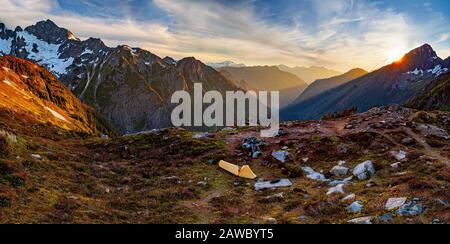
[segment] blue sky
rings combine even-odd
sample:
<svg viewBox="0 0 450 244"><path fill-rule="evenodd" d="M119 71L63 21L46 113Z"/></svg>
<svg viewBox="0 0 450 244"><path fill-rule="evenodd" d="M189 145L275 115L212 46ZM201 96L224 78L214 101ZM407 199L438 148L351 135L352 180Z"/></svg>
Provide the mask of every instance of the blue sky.
<svg viewBox="0 0 450 244"><path fill-rule="evenodd" d="M17 25L26 26L43 19L52 19L59 25L69 29L81 38L94 37L102 38L108 45L126 44L141 47L161 56L169 55L175 58L194 56L206 62L214 62L228 60L245 63L249 65L274 65L283 63L292 66L324 66L342 71L355 67L359 67L372 70L396 60L409 50L425 43L431 44L441 57L445 58L450 55L450 2L446 0L318 0L217 0L213 1L189 0L83 0L76 1L64 0L3 0L0 10L2 14L0 21L11 27Z"/></svg>

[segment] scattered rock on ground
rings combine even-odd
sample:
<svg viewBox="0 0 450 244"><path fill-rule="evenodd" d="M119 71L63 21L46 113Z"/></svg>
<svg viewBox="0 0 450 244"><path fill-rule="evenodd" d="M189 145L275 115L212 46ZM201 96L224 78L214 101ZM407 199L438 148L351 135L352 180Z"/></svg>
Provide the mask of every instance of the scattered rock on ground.
<svg viewBox="0 0 450 244"><path fill-rule="evenodd" d="M351 182L353 178L353 176L351 176L342 180L336 180L330 181L329 185L331 186L335 186L340 184L344 184L345 185Z"/></svg>
<svg viewBox="0 0 450 244"><path fill-rule="evenodd" d="M361 211L363 206L360 201L356 201L354 202L350 205L347 208L348 211L354 213L362 212Z"/></svg>
<svg viewBox="0 0 450 244"><path fill-rule="evenodd" d="M314 180L323 181L329 181L324 175L315 171L310 167L304 167L302 168L305 173L307 173L307 178Z"/></svg>
<svg viewBox="0 0 450 244"><path fill-rule="evenodd" d="M251 151L250 156L253 156L251 157L256 158L262 155L261 147L265 145L265 143L261 140L255 137L249 137L245 138L242 144L242 148L248 151Z"/></svg>
<svg viewBox="0 0 450 244"><path fill-rule="evenodd" d="M326 193L327 195L336 194L343 194L345 193L343 188L344 184L340 184L334 187L329 188L328 192Z"/></svg>
<svg viewBox="0 0 450 244"><path fill-rule="evenodd" d="M380 217L379 218L378 220L383 223L389 223L393 218L391 213L386 213Z"/></svg>
<svg viewBox="0 0 450 244"><path fill-rule="evenodd" d="M277 224L277 220L275 218L271 217L264 217L266 218L262 218L263 223L266 224L273 225Z"/></svg>
<svg viewBox="0 0 450 244"><path fill-rule="evenodd" d="M373 165L372 161L368 160L356 166L353 171L353 175L357 177L357 178L361 180L365 180L374 175L375 173L375 169Z"/></svg>
<svg viewBox="0 0 450 244"><path fill-rule="evenodd" d="M265 189L270 189L282 187L288 187L292 186L292 182L290 180L286 179L281 179L279 180L270 181L260 182L256 182L255 185L255 190L257 191Z"/></svg>
<svg viewBox="0 0 450 244"><path fill-rule="evenodd" d="M357 196L353 193L349 195L348 195L345 197L341 199L341 201L346 202L353 201L356 197Z"/></svg>
<svg viewBox="0 0 450 244"><path fill-rule="evenodd" d="M405 197L402 197L398 198L389 198L386 203L385 206L386 209L390 211L391 210L397 209L404 205L407 200L407 198Z"/></svg>
<svg viewBox="0 0 450 244"><path fill-rule="evenodd" d="M273 150L272 155L274 158L282 163L284 163L290 159L290 155L289 152L285 151L274 151Z"/></svg>
<svg viewBox="0 0 450 244"><path fill-rule="evenodd" d="M436 126L432 125L429 125L421 124L416 127L417 131L418 129L423 135L428 136L435 136L446 140L450 139L448 132Z"/></svg>
<svg viewBox="0 0 450 244"><path fill-rule="evenodd" d="M401 164L400 162L397 162L390 165L393 169L397 169L400 168Z"/></svg>
<svg viewBox="0 0 450 244"><path fill-rule="evenodd" d="M368 216L366 217L362 217L349 220L348 223L355 224L372 224L372 222L371 222L373 218L372 216Z"/></svg>
<svg viewBox="0 0 450 244"><path fill-rule="evenodd" d="M38 160L42 159L42 156L38 154L31 154L31 157L36 159L40 159Z"/></svg>
<svg viewBox="0 0 450 244"><path fill-rule="evenodd" d="M336 176L338 176L338 177L347 175L349 170L347 167L341 166L334 166L330 171L330 173Z"/></svg>
<svg viewBox="0 0 450 244"><path fill-rule="evenodd" d="M418 203L417 199L412 201L400 207L397 211L398 214L405 217L414 216L421 214L423 212L423 208L422 204Z"/></svg>
<svg viewBox="0 0 450 244"><path fill-rule="evenodd" d="M399 152L394 155L396 156L394 156L396 160L400 161L406 158L407 154L405 151L399 151Z"/></svg>
<svg viewBox="0 0 450 244"><path fill-rule="evenodd" d="M414 139L410 137L405 137L407 138L403 138L401 141L402 144L405 145L412 145L415 141Z"/></svg>

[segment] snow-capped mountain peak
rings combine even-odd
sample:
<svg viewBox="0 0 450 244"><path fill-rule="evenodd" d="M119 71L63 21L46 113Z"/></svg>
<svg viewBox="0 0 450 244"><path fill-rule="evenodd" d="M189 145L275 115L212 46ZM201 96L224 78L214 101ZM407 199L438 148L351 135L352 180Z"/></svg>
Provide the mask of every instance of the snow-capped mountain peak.
<svg viewBox="0 0 450 244"><path fill-rule="evenodd" d="M10 55L31 60L48 68L54 74L63 81L72 80L73 77L80 76L82 66L86 69L101 57L105 57L109 49L100 39L90 38L88 40L82 41L68 30L60 27L50 20L38 22L34 25L24 28L16 27L14 31L8 29L4 24L0 24L0 55ZM70 87L73 84L65 84Z"/></svg>

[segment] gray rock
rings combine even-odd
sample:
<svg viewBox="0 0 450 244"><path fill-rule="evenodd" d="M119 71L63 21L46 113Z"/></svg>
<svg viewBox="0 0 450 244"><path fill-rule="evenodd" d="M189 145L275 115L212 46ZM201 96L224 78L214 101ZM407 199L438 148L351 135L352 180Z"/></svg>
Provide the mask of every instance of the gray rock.
<svg viewBox="0 0 450 244"><path fill-rule="evenodd" d="M264 218L264 223L266 224L273 225L277 224L277 220L275 218L269 217L268 218Z"/></svg>
<svg viewBox="0 0 450 244"><path fill-rule="evenodd" d="M357 213L362 211L363 206L360 201L356 201L354 202L350 205L347 208L348 211L352 213Z"/></svg>
<svg viewBox="0 0 450 244"><path fill-rule="evenodd" d="M201 181L196 183L198 184L196 185L201 186L207 186L208 183L204 181Z"/></svg>
<svg viewBox="0 0 450 244"><path fill-rule="evenodd" d="M399 161L400 161L406 158L407 154L405 151L400 151L395 155L395 159Z"/></svg>
<svg viewBox="0 0 450 244"><path fill-rule="evenodd" d="M356 195L353 193L349 195L348 195L340 200L343 202L347 202L352 201L356 198Z"/></svg>
<svg viewBox="0 0 450 244"><path fill-rule="evenodd" d="M343 194L345 193L343 188L344 186L344 184L340 184L334 187L329 188L328 192L326 193L327 195L336 194Z"/></svg>
<svg viewBox="0 0 450 244"><path fill-rule="evenodd" d="M432 224L443 224L441 223L443 222L438 219L433 219L431 223Z"/></svg>
<svg viewBox="0 0 450 244"><path fill-rule="evenodd" d="M397 162L390 165L393 169L399 169L401 165L401 163L399 162Z"/></svg>
<svg viewBox="0 0 450 244"><path fill-rule="evenodd" d="M257 158L261 156L262 154L262 152L261 151L257 151L252 153L252 158L256 159Z"/></svg>
<svg viewBox="0 0 450 244"><path fill-rule="evenodd" d="M324 181L329 181L324 175L315 171L310 167L302 167L302 169L307 175L306 177L313 180Z"/></svg>
<svg viewBox="0 0 450 244"><path fill-rule="evenodd" d="M388 213L385 213L383 216L379 217L379 221L383 223L387 223L391 221L393 219L392 214Z"/></svg>
<svg viewBox="0 0 450 244"><path fill-rule="evenodd" d="M355 224L372 224L372 222L371 222L373 218L372 216L367 216L365 217L361 217L349 220L348 223Z"/></svg>
<svg viewBox="0 0 450 244"><path fill-rule="evenodd" d="M338 177L347 175L349 170L347 167L341 166L334 166L330 171L330 173L336 176L338 176Z"/></svg>
<svg viewBox="0 0 450 244"><path fill-rule="evenodd" d="M352 181L353 177L354 176L351 176L342 180L334 180L329 182L330 187L331 186L335 186L340 184L344 184L344 185L348 184Z"/></svg>
<svg viewBox="0 0 450 244"><path fill-rule="evenodd" d="M298 219L300 220L298 221L305 222L308 220L308 217L304 215L301 215L301 217L300 215Z"/></svg>
<svg viewBox="0 0 450 244"><path fill-rule="evenodd" d="M206 132L196 132L198 133L193 133L192 136L192 138L197 139L201 139L208 138L210 135L210 133Z"/></svg>
<svg viewBox="0 0 450 244"><path fill-rule="evenodd" d="M415 216L421 214L423 211L423 206L413 201L400 207L397 211L398 214L405 217Z"/></svg>
<svg viewBox="0 0 450 244"><path fill-rule="evenodd" d="M417 126L417 131L418 129L421 133L422 134L426 136L435 136L446 140L450 139L448 132L436 126L432 125L429 125L421 124Z"/></svg>
<svg viewBox="0 0 450 244"><path fill-rule="evenodd" d="M401 141L402 144L405 145L410 145L414 143L415 141L414 139L410 137L405 137L407 138L403 138Z"/></svg>
<svg viewBox="0 0 450 244"><path fill-rule="evenodd" d="M261 182L256 182L254 186L255 186L255 190L257 191L265 189L270 189L282 187L288 187L292 186L292 182L290 180L286 179L282 179L278 180Z"/></svg>
<svg viewBox="0 0 450 244"><path fill-rule="evenodd" d="M385 206L386 210L392 211L391 210L397 209L403 206L407 200L407 198L405 197L401 197L399 198L389 198L386 203Z"/></svg>
<svg viewBox="0 0 450 244"><path fill-rule="evenodd" d="M31 157L35 159L41 160L42 158L42 156L38 154L31 154Z"/></svg>
<svg viewBox="0 0 450 244"><path fill-rule="evenodd" d="M361 180L365 180L369 178L371 176L375 175L375 169L373 165L372 161L369 160L359 164L355 167L353 171L353 175L357 177L357 178Z"/></svg>
<svg viewBox="0 0 450 244"><path fill-rule="evenodd" d="M284 163L289 160L290 155L289 152L285 151L273 151L272 154L273 157L277 160L282 163Z"/></svg>

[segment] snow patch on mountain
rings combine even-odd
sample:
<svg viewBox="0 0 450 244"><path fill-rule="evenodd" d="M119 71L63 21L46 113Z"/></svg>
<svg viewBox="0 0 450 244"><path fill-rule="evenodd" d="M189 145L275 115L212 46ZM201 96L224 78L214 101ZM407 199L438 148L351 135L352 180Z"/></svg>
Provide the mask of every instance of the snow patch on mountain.
<svg viewBox="0 0 450 244"><path fill-rule="evenodd" d="M11 50L12 42L12 38L6 39L1 39L0 37L0 54L6 55L10 54Z"/></svg>
<svg viewBox="0 0 450 244"><path fill-rule="evenodd" d="M215 68L232 67L246 67L246 65L242 63L236 63L232 61L222 61L224 62L208 63L206 64L209 66Z"/></svg>
<svg viewBox="0 0 450 244"><path fill-rule="evenodd" d="M437 77L442 74L447 72L450 70L447 68L442 68L441 64L437 65L432 69L430 69L426 70L426 73L432 73L431 74ZM425 73L423 70L416 68L415 70L406 72L406 74L410 75L423 76Z"/></svg>
<svg viewBox="0 0 450 244"><path fill-rule="evenodd" d="M8 79L4 79L3 82L8 85L11 86L12 86L11 80L10 82Z"/></svg>
<svg viewBox="0 0 450 244"><path fill-rule="evenodd" d="M93 54L94 52L94 51L88 48L86 48L80 56L82 56L86 54Z"/></svg>
<svg viewBox="0 0 450 244"><path fill-rule="evenodd" d="M61 59L60 56L59 49L61 45L57 44L51 44L44 41L40 40L35 36L25 31L17 32L17 37L23 38L26 44L25 49L29 55L28 58L34 60L38 63L47 67L51 71L58 76L65 74L68 67L73 64L74 59L72 57L67 59Z"/></svg>
<svg viewBox="0 0 450 244"><path fill-rule="evenodd" d="M64 121L67 121L66 118L57 112L48 107L45 107L45 109L49 111L53 116Z"/></svg>
<svg viewBox="0 0 450 244"><path fill-rule="evenodd" d="M448 71L448 69L446 68L442 68L442 66L440 65L436 65L433 69L429 69L428 72L429 73L431 73L435 75L436 77Z"/></svg>
<svg viewBox="0 0 450 244"><path fill-rule="evenodd" d="M422 71L424 70L420 70L417 68L413 71L408 71L407 74L420 75L422 76L424 72Z"/></svg>

